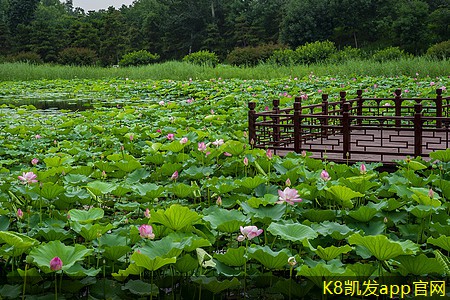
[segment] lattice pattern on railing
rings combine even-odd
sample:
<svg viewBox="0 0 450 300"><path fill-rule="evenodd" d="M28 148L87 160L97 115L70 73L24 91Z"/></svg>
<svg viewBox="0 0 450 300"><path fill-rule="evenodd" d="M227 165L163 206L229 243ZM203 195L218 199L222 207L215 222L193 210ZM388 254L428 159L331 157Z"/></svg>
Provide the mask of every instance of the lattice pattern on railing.
<svg viewBox="0 0 450 300"><path fill-rule="evenodd" d="M322 95L322 103L318 104L302 106L300 97L295 98L294 108L279 109L279 100L273 100L273 110L259 113L255 111L256 103L249 103L249 140L253 147L262 148L270 148L280 152L305 150L312 152L314 156L338 160L366 160L387 162L407 156L428 156L431 151L449 148L450 125L450 97L442 98L442 91L438 89L436 98L402 98L400 90L396 90L394 98L362 98L362 91L358 91L355 99L346 100L346 92L341 92L339 101L329 102L328 95Z"/></svg>

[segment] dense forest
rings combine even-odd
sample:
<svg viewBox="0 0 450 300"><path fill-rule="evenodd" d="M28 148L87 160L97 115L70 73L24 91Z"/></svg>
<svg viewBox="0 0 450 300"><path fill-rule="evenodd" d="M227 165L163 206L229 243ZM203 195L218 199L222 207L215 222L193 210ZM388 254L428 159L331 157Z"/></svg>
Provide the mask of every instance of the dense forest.
<svg viewBox="0 0 450 300"><path fill-rule="evenodd" d="M239 0L137 0L131 5L117 9L110 7L106 10L86 12L74 6L72 1L44 0L0 0L0 57L13 57L22 53L34 53L44 62L60 62L62 53L72 50L95 56L102 65L116 64L123 55L132 51L145 50L159 55L161 60L179 59L190 53L202 50L208 50L215 53L223 60L234 48L263 45L281 45L292 49L309 42L329 40L339 49L349 46L370 51L393 46L415 55L423 54L431 45L450 39L450 4L449 0Z"/></svg>

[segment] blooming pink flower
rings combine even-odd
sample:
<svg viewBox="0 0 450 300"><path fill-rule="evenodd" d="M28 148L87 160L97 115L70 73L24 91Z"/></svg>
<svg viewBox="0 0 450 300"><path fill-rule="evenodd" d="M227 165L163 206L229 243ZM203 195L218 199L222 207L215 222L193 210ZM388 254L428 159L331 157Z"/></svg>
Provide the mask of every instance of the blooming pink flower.
<svg viewBox="0 0 450 300"><path fill-rule="evenodd" d="M301 155L302 157L306 157L307 156L307 152L304 150L302 150Z"/></svg>
<svg viewBox="0 0 450 300"><path fill-rule="evenodd" d="M302 100L304 100L308 99L308 95L306 94L301 94L301 96L300 96Z"/></svg>
<svg viewBox="0 0 450 300"><path fill-rule="evenodd" d="M132 135L131 133L129 136L130 141L133 141L134 137L133 133Z"/></svg>
<svg viewBox="0 0 450 300"><path fill-rule="evenodd" d="M221 140L217 140L211 143L215 146L218 147L224 144L224 143L223 139L219 139Z"/></svg>
<svg viewBox="0 0 450 300"><path fill-rule="evenodd" d="M270 161L273 157L273 153L271 149L267 149L266 154L267 157Z"/></svg>
<svg viewBox="0 0 450 300"><path fill-rule="evenodd" d="M188 142L188 138L187 137L183 137L182 139L181 137L180 144L186 144Z"/></svg>
<svg viewBox="0 0 450 300"><path fill-rule="evenodd" d="M166 134L168 135L166 136L168 140L173 140L174 138L174 134L172 133L168 133L170 134Z"/></svg>
<svg viewBox="0 0 450 300"><path fill-rule="evenodd" d="M41 137L38 133L36 136L35 134L35 139L40 139Z"/></svg>
<svg viewBox="0 0 450 300"><path fill-rule="evenodd" d="M320 89L316 92L320 93L324 92Z"/></svg>
<svg viewBox="0 0 450 300"><path fill-rule="evenodd" d="M296 189L292 189L288 187L286 187L283 191L279 190L278 189L279 201L275 202L278 204L287 203L291 205L294 205L295 202L301 202L302 200L303 199L299 198L298 192Z"/></svg>
<svg viewBox="0 0 450 300"><path fill-rule="evenodd" d="M146 208L145 213L144 211L144 215L146 218L150 218L151 217L149 208Z"/></svg>
<svg viewBox="0 0 450 300"><path fill-rule="evenodd" d="M442 91L446 91L446 87L444 86L441 87Z"/></svg>
<svg viewBox="0 0 450 300"><path fill-rule="evenodd" d="M198 150L201 151L206 151L206 147L207 148L205 143L204 142L200 142L199 144L198 142Z"/></svg>
<svg viewBox="0 0 450 300"><path fill-rule="evenodd" d="M155 238L155 234L153 233L153 229L151 225L144 224L140 226L139 229L140 236L143 238L153 239Z"/></svg>
<svg viewBox="0 0 450 300"><path fill-rule="evenodd" d="M19 208L17 211L17 218L22 219L23 217L23 211Z"/></svg>
<svg viewBox="0 0 450 300"><path fill-rule="evenodd" d="M159 105L163 106L165 103L162 99L160 102L159 100Z"/></svg>
<svg viewBox="0 0 450 300"><path fill-rule="evenodd" d="M432 81L431 83L430 81L430 86L434 86L435 84L436 83Z"/></svg>
<svg viewBox="0 0 450 300"><path fill-rule="evenodd" d="M178 171L176 171L172 174L171 179L172 180L176 180L177 179L179 175Z"/></svg>
<svg viewBox="0 0 450 300"><path fill-rule="evenodd" d="M224 154L223 152L224 156L231 157L232 155L232 154L228 152L224 152Z"/></svg>
<svg viewBox="0 0 450 300"><path fill-rule="evenodd" d="M33 165L37 165L39 162L40 161L36 158L34 158L31 160L31 164Z"/></svg>
<svg viewBox="0 0 450 300"><path fill-rule="evenodd" d="M37 176L37 175L32 172L23 172L22 176L18 176L18 179L22 181L23 184L29 184L38 182L38 180L36 180Z"/></svg>
<svg viewBox="0 0 450 300"><path fill-rule="evenodd" d="M250 240L262 234L263 230L261 229L259 229L255 226L246 226L244 227L240 226L240 231L243 236L249 240Z"/></svg>
<svg viewBox="0 0 450 300"><path fill-rule="evenodd" d="M331 179L328 172L325 170L323 170L320 175L321 179L325 181L327 181Z"/></svg>
<svg viewBox="0 0 450 300"><path fill-rule="evenodd" d="M365 165L366 164L361 164L360 169L360 173L362 174L366 174L367 173L367 169Z"/></svg>
<svg viewBox="0 0 450 300"><path fill-rule="evenodd" d="M161 133L162 132L161 129L157 129L156 131L157 133Z"/></svg>
<svg viewBox="0 0 450 300"><path fill-rule="evenodd" d="M269 110L269 106L265 106L265 111L268 111Z"/></svg>
<svg viewBox="0 0 450 300"><path fill-rule="evenodd" d="M57 271L62 269L63 263L61 259L57 256L52 259L51 260L49 264L52 271Z"/></svg>
<svg viewBox="0 0 450 300"><path fill-rule="evenodd" d="M186 102L189 104L193 102L193 99L189 98L191 99L187 99Z"/></svg>

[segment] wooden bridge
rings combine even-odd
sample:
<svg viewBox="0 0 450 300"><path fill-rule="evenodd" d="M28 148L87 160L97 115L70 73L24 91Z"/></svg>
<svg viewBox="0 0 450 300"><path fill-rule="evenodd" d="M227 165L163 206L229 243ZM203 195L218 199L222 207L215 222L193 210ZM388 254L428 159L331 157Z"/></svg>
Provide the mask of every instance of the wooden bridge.
<svg viewBox="0 0 450 300"><path fill-rule="evenodd" d="M358 90L356 98L348 100L346 92L341 92L339 101L329 102L327 93L322 95L322 103L302 106L301 97L296 97L292 108L279 109L279 100L273 100L273 110L261 112L255 112L256 102L248 103L249 142L254 148L273 149L279 156L293 151L299 153L303 151L312 152L312 157L321 158L336 161L344 161L353 162L358 161L392 163L393 160L419 156L427 158L432 151L450 148L450 97L442 97L442 89L436 89L436 98L402 98L401 89L397 89L393 98L365 98L362 94L362 90Z"/></svg>

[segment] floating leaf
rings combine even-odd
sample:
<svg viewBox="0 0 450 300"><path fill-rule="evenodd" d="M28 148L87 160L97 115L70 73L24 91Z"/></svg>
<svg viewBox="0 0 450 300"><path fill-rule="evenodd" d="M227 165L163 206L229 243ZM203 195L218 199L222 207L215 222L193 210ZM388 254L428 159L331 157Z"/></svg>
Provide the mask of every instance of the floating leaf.
<svg viewBox="0 0 450 300"><path fill-rule="evenodd" d="M273 222L266 230L276 236L280 236L281 239L285 240L294 241L294 242L307 240L311 239L315 239L318 235L311 227L305 225L299 224L281 224Z"/></svg>
<svg viewBox="0 0 450 300"><path fill-rule="evenodd" d="M349 244L356 245L360 245L364 247L374 256L379 260L383 261L394 258L401 255L408 255L415 254L418 250L418 246L409 240L401 242L389 240L386 236L382 235L370 236L362 236L358 234L354 234L348 238Z"/></svg>

